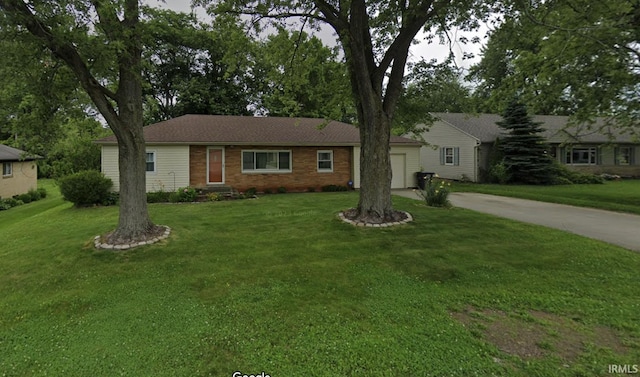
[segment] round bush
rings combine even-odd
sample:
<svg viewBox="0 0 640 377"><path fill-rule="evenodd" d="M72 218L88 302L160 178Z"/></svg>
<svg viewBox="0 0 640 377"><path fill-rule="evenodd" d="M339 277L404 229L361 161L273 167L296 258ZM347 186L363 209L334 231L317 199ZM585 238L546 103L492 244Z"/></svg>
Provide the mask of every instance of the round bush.
<svg viewBox="0 0 640 377"><path fill-rule="evenodd" d="M63 198L73 203L78 207L89 206L100 204L107 205L112 203L110 190L113 184L111 180L98 171L92 170L87 170L63 177L58 181Z"/></svg>

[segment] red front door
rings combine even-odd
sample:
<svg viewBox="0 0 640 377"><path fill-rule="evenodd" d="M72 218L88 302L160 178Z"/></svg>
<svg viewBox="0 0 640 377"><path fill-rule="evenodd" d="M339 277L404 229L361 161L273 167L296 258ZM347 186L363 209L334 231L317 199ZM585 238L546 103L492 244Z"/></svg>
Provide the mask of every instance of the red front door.
<svg viewBox="0 0 640 377"><path fill-rule="evenodd" d="M223 149L208 149L208 183L223 183Z"/></svg>

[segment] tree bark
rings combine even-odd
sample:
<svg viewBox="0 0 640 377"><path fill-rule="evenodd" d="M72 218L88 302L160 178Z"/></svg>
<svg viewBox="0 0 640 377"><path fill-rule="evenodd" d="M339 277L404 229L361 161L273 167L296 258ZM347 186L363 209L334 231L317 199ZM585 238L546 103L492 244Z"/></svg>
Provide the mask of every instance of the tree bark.
<svg viewBox="0 0 640 377"><path fill-rule="evenodd" d="M361 151L360 156L360 193L357 211L357 220L369 223L378 223L388 221L394 218L394 212L391 201L391 183L392 173L390 161L390 121L380 108L372 114L364 114L360 128Z"/></svg>
<svg viewBox="0 0 640 377"><path fill-rule="evenodd" d="M100 20L99 26L111 41L122 44L122 49L117 53L118 57L117 66L119 70L118 88L115 93L99 83L90 70L75 44L57 36L52 28L36 16L30 4L20 0L0 0L0 7L17 24L25 26L30 33L42 41L51 52L70 67L117 138L119 153L120 197L120 207L118 228L108 237L108 242L114 244L132 243L148 239L158 231L149 218L146 200L146 153L143 132L142 86L141 79L141 58L142 52L139 25L139 7L138 0L125 0L123 4L123 20L119 19L116 9L98 0L93 1L94 6Z"/></svg>

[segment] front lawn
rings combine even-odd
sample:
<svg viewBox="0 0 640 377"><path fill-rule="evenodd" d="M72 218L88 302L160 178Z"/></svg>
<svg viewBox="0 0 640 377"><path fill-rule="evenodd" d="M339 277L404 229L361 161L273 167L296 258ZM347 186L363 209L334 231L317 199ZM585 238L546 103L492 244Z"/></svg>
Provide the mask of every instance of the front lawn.
<svg viewBox="0 0 640 377"><path fill-rule="evenodd" d="M564 204L640 214L640 180L624 180L620 181L608 181L603 184L583 184L544 186L522 185L502 185L494 184L456 183L452 186L454 192L474 192L536 200Z"/></svg>
<svg viewBox="0 0 640 377"><path fill-rule="evenodd" d="M118 208L75 209L51 191L37 214L25 206L0 213L0 374L8 376L232 376L234 372L288 376L605 376L611 365L634 365L640 362L640 278L640 254L579 236L459 209L432 209L417 201L393 196L396 208L413 213L414 223L387 229L361 229L338 221L336 213L357 203L356 193L322 193L270 195L260 199L192 204L150 204L153 221L173 228L169 241L120 254L92 249L92 237L115 228Z"/></svg>

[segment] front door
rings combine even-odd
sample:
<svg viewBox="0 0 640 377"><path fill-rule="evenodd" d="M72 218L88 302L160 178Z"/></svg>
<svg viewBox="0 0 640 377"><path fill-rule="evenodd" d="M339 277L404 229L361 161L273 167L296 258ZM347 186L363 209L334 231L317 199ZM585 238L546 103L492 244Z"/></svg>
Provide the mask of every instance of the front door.
<svg viewBox="0 0 640 377"><path fill-rule="evenodd" d="M224 152L223 148L209 148L207 157L208 171L208 183L211 184L224 183Z"/></svg>

